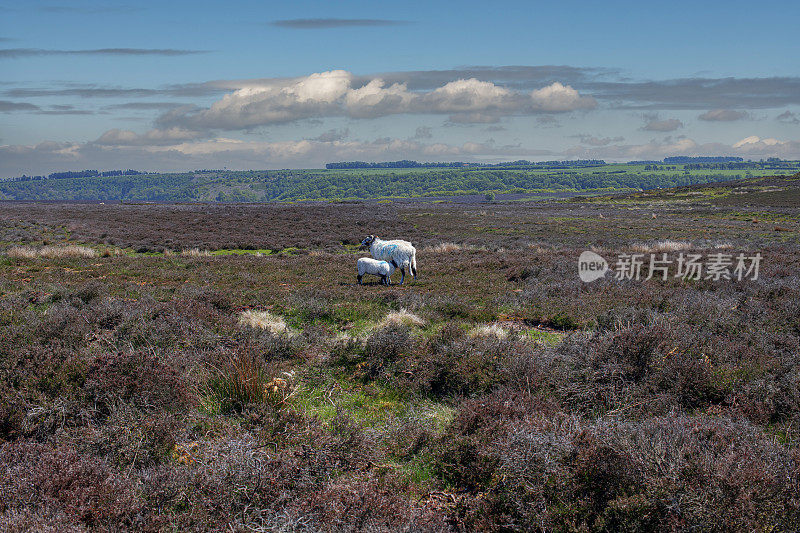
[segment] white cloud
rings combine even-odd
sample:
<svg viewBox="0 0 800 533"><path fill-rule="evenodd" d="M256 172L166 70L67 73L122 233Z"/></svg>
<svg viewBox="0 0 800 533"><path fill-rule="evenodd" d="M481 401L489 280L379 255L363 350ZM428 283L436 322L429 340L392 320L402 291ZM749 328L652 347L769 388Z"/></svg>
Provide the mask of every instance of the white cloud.
<svg viewBox="0 0 800 533"><path fill-rule="evenodd" d="M544 88L532 91L531 96L535 108L543 111L554 112L560 112L571 111L579 109L591 109L596 107L596 101L591 97L581 97L578 92L569 85L565 86L558 82L554 83Z"/></svg>
<svg viewBox="0 0 800 533"><path fill-rule="evenodd" d="M411 103L414 99L414 95L408 91L405 84L394 84L388 87L384 87L385 83L382 79L374 79L362 87L347 92L345 98L345 106L349 115L358 118L371 118L391 114L407 112Z"/></svg>
<svg viewBox="0 0 800 533"><path fill-rule="evenodd" d="M785 143L773 138L768 138L762 139L757 136L749 136L732 145L733 147L750 151L751 150L759 150L768 147L772 147L784 145Z"/></svg>
<svg viewBox="0 0 800 533"><path fill-rule="evenodd" d="M556 82L528 93L511 90L491 82L472 78L455 80L430 90L410 91L404 82L388 84L382 78L358 79L347 71L335 70L290 80L251 80L227 94L207 108L185 107L164 113L157 121L162 128L177 127L192 130L236 130L297 121L303 119L342 116L354 118L370 118L398 114L450 114L452 122L495 122L503 116L545 113L560 113L597 107L593 97L583 96L570 86Z"/></svg>

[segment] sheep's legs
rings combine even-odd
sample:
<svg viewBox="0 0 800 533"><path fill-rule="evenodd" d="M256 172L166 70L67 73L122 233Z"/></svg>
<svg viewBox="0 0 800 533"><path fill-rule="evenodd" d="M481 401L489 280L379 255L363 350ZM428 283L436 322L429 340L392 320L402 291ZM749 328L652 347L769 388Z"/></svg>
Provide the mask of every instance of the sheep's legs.
<svg viewBox="0 0 800 533"><path fill-rule="evenodd" d="M401 278L400 285L403 285L405 275L405 271L404 268L400 268L401 272Z"/></svg>
<svg viewBox="0 0 800 533"><path fill-rule="evenodd" d="M361 285L362 285L362 276L360 275L357 276L358 284Z"/></svg>

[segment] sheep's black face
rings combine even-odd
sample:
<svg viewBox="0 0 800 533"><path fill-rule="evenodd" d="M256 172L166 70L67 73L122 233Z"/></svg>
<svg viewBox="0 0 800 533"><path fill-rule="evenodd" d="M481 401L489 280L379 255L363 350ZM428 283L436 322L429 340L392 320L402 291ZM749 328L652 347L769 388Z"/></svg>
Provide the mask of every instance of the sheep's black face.
<svg viewBox="0 0 800 533"><path fill-rule="evenodd" d="M373 242L375 238L375 236L371 235L367 237L361 242L361 247L364 247L369 248Z"/></svg>

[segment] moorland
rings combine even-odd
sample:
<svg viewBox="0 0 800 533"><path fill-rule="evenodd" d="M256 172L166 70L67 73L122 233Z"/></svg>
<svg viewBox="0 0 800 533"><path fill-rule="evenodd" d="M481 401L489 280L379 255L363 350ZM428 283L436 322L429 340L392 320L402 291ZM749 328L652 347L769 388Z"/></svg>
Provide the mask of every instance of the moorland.
<svg viewBox="0 0 800 533"><path fill-rule="evenodd" d="M191 204L3 203L0 213L0 526L4 531L138 530L344 531L791 531L800 518L800 174L557 200L456 202L412 200L306 204ZM587 249L611 260L622 254L761 254L758 279L682 279L617 279L613 274L588 284L578 278L577 259ZM356 285L357 245L366 234L410 239L418 249L419 278L402 286Z"/></svg>

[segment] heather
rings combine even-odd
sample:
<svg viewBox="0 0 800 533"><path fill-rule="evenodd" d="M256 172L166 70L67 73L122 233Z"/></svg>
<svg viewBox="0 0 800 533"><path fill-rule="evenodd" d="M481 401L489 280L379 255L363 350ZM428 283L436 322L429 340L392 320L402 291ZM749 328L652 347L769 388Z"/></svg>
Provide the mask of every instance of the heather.
<svg viewBox="0 0 800 533"><path fill-rule="evenodd" d="M773 204L759 195L751 204L680 203L656 193L567 202L477 205L394 202L375 215L375 204L195 206L10 205L0 215L0 500L2 530L271 531L714 531L793 530L800 519L800 278L797 207ZM586 284L577 277L577 256L589 246L608 259L620 253L762 253L759 279L638 281L607 278ZM417 245L420 278L403 286L355 285L356 244L368 233L409 238ZM93 252L62 252L80 246Z"/></svg>

